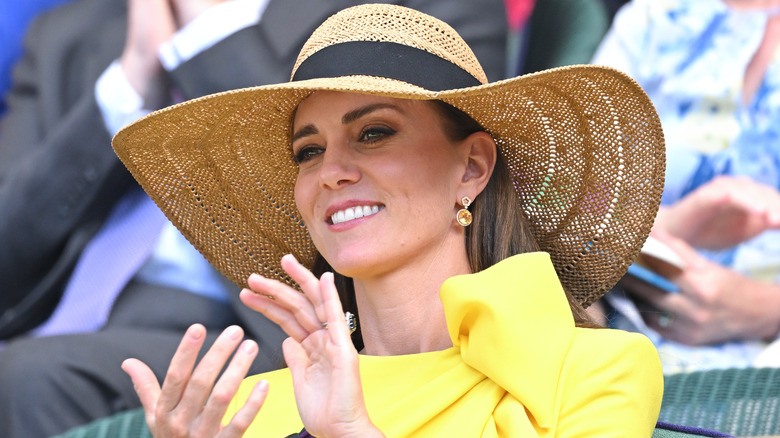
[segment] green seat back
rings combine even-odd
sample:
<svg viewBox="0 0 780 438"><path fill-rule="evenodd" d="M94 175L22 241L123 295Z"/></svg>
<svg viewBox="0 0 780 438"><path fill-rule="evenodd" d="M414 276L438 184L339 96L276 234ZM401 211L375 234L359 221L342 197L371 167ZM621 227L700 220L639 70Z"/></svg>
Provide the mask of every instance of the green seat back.
<svg viewBox="0 0 780 438"><path fill-rule="evenodd" d="M772 368L747 368L739 369L713 370L669 375L665 377L665 386L659 421L709 429L737 436L757 436L780 435L780 369Z"/></svg>
<svg viewBox="0 0 780 438"><path fill-rule="evenodd" d="M99 419L88 424L71 430L54 438L153 438L145 422L144 410L140 409L135 409L116 414L110 417Z"/></svg>

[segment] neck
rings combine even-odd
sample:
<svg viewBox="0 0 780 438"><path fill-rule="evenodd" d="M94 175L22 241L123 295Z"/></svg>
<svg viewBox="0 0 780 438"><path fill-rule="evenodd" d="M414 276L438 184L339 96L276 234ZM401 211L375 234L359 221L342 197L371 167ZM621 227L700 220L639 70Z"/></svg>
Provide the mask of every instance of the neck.
<svg viewBox="0 0 780 438"><path fill-rule="evenodd" d="M743 84L742 104L746 106L750 104L761 85L769 65L780 42L780 15L774 15L768 18L761 43L746 68Z"/></svg>
<svg viewBox="0 0 780 438"><path fill-rule="evenodd" d="M440 251L424 260L415 260L402 269L376 277L364 279L354 279L356 299L359 311L359 320L365 348L363 353L378 356L412 354L443 350L452 346L439 293L440 287L446 279L455 275L467 274L471 272L461 239L461 245L444 245Z"/></svg>

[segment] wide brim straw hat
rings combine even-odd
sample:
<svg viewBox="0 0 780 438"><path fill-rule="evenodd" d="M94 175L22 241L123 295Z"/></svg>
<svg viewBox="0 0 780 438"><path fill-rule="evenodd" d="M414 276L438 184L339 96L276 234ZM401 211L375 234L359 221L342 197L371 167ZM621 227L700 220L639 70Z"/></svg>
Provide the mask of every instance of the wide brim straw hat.
<svg viewBox="0 0 780 438"><path fill-rule="evenodd" d="M118 156L167 217L213 266L239 286L254 272L291 282L280 266L280 257L290 252L310 268L317 252L297 210L293 193L298 170L290 152L292 115L298 104L314 90L331 90L408 99L443 100L473 117L493 136L513 176L518 208L527 216L541 249L549 253L564 287L587 306L616 284L643 245L656 215L663 186L665 155L661 126L653 105L639 85L625 74L609 68L585 65L558 68L489 84L473 52L448 24L418 11L394 5L362 5L345 9L326 20L304 45L288 83L240 89L202 97L157 111L119 131L112 143Z"/></svg>

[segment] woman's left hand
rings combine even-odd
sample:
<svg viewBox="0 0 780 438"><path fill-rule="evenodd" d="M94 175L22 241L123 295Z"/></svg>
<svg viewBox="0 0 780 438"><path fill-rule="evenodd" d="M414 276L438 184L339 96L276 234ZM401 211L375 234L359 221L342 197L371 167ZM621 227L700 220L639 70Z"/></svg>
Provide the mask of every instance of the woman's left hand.
<svg viewBox="0 0 780 438"><path fill-rule="evenodd" d="M334 282L333 274L325 272L319 280L292 256L287 254L281 261L282 267L301 288L302 293L278 281L253 274L247 282L251 290L244 289L240 295L245 304L260 312L283 328L290 337L283 344L284 355L292 374L295 396L300 416L308 432L318 437L383 436L370 420L365 405L360 378L357 353L351 341L350 334Z"/></svg>

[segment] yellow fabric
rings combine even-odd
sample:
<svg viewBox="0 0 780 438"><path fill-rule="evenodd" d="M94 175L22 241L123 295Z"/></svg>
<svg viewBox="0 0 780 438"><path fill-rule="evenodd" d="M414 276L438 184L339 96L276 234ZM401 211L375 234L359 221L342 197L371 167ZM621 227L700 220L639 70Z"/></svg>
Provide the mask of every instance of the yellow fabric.
<svg viewBox="0 0 780 438"><path fill-rule="evenodd" d="M360 356L360 369L367 408L373 422L389 437L423 436L504 437L634 437L651 436L660 408L663 380L659 358L650 341L641 335L614 330L576 328L567 302L548 255L544 252L516 255L478 274L453 277L445 282L440 293L454 347L447 350L413 355L382 357ZM225 417L229 420L244 402L255 383L262 379L269 381L270 389L266 402L245 437L282 437L299 431L303 426L297 412L288 369L246 378Z"/></svg>

